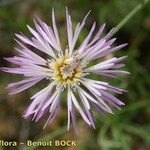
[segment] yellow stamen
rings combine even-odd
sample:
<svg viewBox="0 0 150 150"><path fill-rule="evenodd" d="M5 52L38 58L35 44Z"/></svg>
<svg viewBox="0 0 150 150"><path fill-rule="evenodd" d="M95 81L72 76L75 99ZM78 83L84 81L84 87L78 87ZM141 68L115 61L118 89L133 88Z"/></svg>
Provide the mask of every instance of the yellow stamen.
<svg viewBox="0 0 150 150"><path fill-rule="evenodd" d="M78 58L71 57L67 55L63 56L61 56L61 57L53 61L49 64L49 67L52 69L53 73L53 79L57 82L65 87L67 86L65 85L72 85L72 86L76 84L77 84L78 81L80 76L81 76L82 72L82 67L80 65L78 60L76 59Z"/></svg>

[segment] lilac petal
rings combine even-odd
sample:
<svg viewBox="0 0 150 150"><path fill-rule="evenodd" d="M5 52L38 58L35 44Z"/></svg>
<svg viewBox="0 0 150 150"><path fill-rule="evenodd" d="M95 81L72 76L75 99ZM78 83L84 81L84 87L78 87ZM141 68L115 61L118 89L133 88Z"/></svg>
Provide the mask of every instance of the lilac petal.
<svg viewBox="0 0 150 150"><path fill-rule="evenodd" d="M100 26L99 30L96 35L93 39L87 46L87 48L91 47L100 37L100 36L102 33L105 27L105 24L101 25L103 26Z"/></svg>
<svg viewBox="0 0 150 150"><path fill-rule="evenodd" d="M90 110L90 105L87 99L83 93L78 90L78 91L80 98L84 105L86 109Z"/></svg>
<svg viewBox="0 0 150 150"><path fill-rule="evenodd" d="M78 91L80 98L85 108L87 114L87 118L88 117L90 122L91 122L92 127L95 128L95 124L94 123L93 118L90 111L88 110L90 110L90 106L87 99L83 94L81 94L83 93Z"/></svg>
<svg viewBox="0 0 150 150"><path fill-rule="evenodd" d="M98 103L97 100L96 100L91 96L89 95L91 94L89 94L84 90L81 88L78 89L81 91L79 91L81 95L83 95L88 98L88 99L94 103Z"/></svg>
<svg viewBox="0 0 150 150"><path fill-rule="evenodd" d="M34 115L33 119L36 118L37 114L38 116L39 111L42 112L46 111L46 109L44 110L42 110L43 107L50 98L51 96L51 92L54 86L54 84L52 83L45 88L37 93L33 96L30 98L34 100L33 101L28 108L24 116L27 116L25 117L29 116L34 113Z"/></svg>
<svg viewBox="0 0 150 150"><path fill-rule="evenodd" d="M52 21L54 33L59 47L58 51L59 50L60 52L61 48L60 41L58 31L56 24L55 18L54 9L52 11Z"/></svg>
<svg viewBox="0 0 150 150"><path fill-rule="evenodd" d="M92 72L97 71L97 72L102 70L114 68L120 68L124 66L124 64L116 64L122 61L128 57L122 57L118 58L114 57L108 60L106 60L93 66L86 68L85 71L90 72Z"/></svg>
<svg viewBox="0 0 150 150"><path fill-rule="evenodd" d="M96 59L98 59L99 55L99 53L102 53L110 49L112 47L110 46L105 46L98 51L96 51L98 52L93 54L93 55L90 56L90 55L85 59L89 59L89 61Z"/></svg>
<svg viewBox="0 0 150 150"><path fill-rule="evenodd" d="M37 22L41 27L45 33L49 38L49 41L50 39L52 43L58 46L56 47L60 47L59 46L57 42L57 40L51 27L50 27L39 18L37 16L36 19Z"/></svg>
<svg viewBox="0 0 150 150"><path fill-rule="evenodd" d="M128 57L129 56L125 56L117 58L117 61L116 59L115 63L119 63L127 59Z"/></svg>
<svg viewBox="0 0 150 150"><path fill-rule="evenodd" d="M101 48L106 49L105 47L107 47L111 45L116 39L117 38L114 38L108 41L104 44L103 43L103 47ZM94 51L92 47L92 51L95 55L94 56L98 54L99 53L103 52L102 51L101 49L99 52L100 47L97 47L96 51L95 49ZM98 43L102 41L103 40L104 41L108 40L108 36L106 34L106 38L105 36L104 38L99 40L94 46L99 45ZM90 55L89 56L91 55L88 53L86 53ZM112 32L111 30L110 32ZM109 34L108 33L108 35L109 35ZM96 53L96 54L95 54L95 53Z"/></svg>
<svg viewBox="0 0 150 150"><path fill-rule="evenodd" d="M92 113L93 112L91 112L87 109L86 108L87 115L91 123L91 125L95 130L95 126L94 119L95 119Z"/></svg>
<svg viewBox="0 0 150 150"><path fill-rule="evenodd" d="M116 87L110 85L106 85L104 86L108 88L106 89L116 93L121 94L124 92L128 92L126 90Z"/></svg>
<svg viewBox="0 0 150 150"><path fill-rule="evenodd" d="M35 119L35 122L39 121L44 115L45 115L46 111L38 111L37 115Z"/></svg>
<svg viewBox="0 0 150 150"><path fill-rule="evenodd" d="M20 40L27 44L32 46L37 49L51 56L51 57L55 57L55 56L51 48L47 43L46 45L46 41L45 43L40 36L39 36L35 30L33 30L29 25L28 27L29 29L32 34L35 35L36 38L38 38L38 40L34 38L31 39L33 40L28 39L25 35L21 34L22 35L18 34L15 34Z"/></svg>
<svg viewBox="0 0 150 150"><path fill-rule="evenodd" d="M70 94L72 101L76 108L79 112L82 117L88 125L92 125L91 124L89 120L83 111L76 99L74 95L70 89Z"/></svg>
<svg viewBox="0 0 150 150"><path fill-rule="evenodd" d="M96 93L92 93L97 98L95 99L93 96L87 93L87 92L80 88L81 93L84 94L85 97L87 97L93 103L95 103L95 104L100 105L101 108L106 111L110 113L112 113L111 109L108 107L108 105L100 98L101 97L96 94ZM96 99L98 99L96 100ZM98 101L97 101L98 100Z"/></svg>
<svg viewBox="0 0 150 150"><path fill-rule="evenodd" d="M70 128L70 114L69 107L69 103L68 105L68 109L67 113L68 117L67 130L71 129Z"/></svg>
<svg viewBox="0 0 150 150"><path fill-rule="evenodd" d="M105 44L105 40L102 45L101 46L101 47L98 46L94 49L93 53L87 53L86 57L83 59L91 61L95 59L97 59L98 55L99 57L98 53L100 53L110 49L112 47L108 45L109 46L104 46Z"/></svg>
<svg viewBox="0 0 150 150"><path fill-rule="evenodd" d="M51 92L55 85L53 81L52 83L51 83L46 87L40 91L36 93L36 94L31 97L31 99L33 99L40 96L41 94L42 96L45 92L50 93L51 93Z"/></svg>
<svg viewBox="0 0 150 150"><path fill-rule="evenodd" d="M20 68L13 68L1 67L1 70L8 73L17 74L23 74L23 71L22 73ZM18 71L18 69L19 69L19 70Z"/></svg>
<svg viewBox="0 0 150 150"><path fill-rule="evenodd" d="M83 79L85 80L80 82L83 84L86 88L87 86L87 89L91 89L91 91L92 91L98 95L99 95L96 90L96 88L101 89L102 89L106 90L107 88L101 84L100 86L100 84L96 84L93 82L92 82L89 80Z"/></svg>
<svg viewBox="0 0 150 150"><path fill-rule="evenodd" d="M35 79L29 82L23 83L25 84L18 86L20 87L16 87L15 89L10 89L9 96L10 95L12 95L23 91L29 88L37 83L43 79L43 77L42 77ZM19 84L17 81L18 85L15 83L14 82L14 86L11 86L11 88L19 85ZM10 88L10 86L8 87Z"/></svg>
<svg viewBox="0 0 150 150"><path fill-rule="evenodd" d="M75 30L72 41L71 48L73 50L75 46L80 32L81 28L80 24L79 22L76 26Z"/></svg>
<svg viewBox="0 0 150 150"><path fill-rule="evenodd" d="M102 49L96 49L96 52L92 54L88 53L87 57L86 55L86 60L91 60L89 61L93 60L103 57L111 53L121 49L127 45L127 43L123 44L122 44L116 47L112 48L111 47L110 45L106 44L105 46L103 45L104 46L100 48Z"/></svg>
<svg viewBox="0 0 150 150"><path fill-rule="evenodd" d="M91 88L93 85L94 88L99 89L108 90L113 91L120 94L124 92L128 92L126 90L113 86L110 85L104 82L103 84L103 82L99 82L95 80L87 79L86 78L84 79L86 83L88 83L89 81ZM85 84L87 85L89 84Z"/></svg>
<svg viewBox="0 0 150 150"><path fill-rule="evenodd" d="M121 101L110 94L100 89L99 90L100 94L101 92L101 97L108 101L116 107L119 108L118 105L123 105L125 104L121 102ZM111 88L112 92L114 90L119 90L119 93L121 91L122 93L122 90L120 89L114 88L116 87L113 88L110 86L106 85L106 86L110 88L111 87L112 89ZM92 92L92 94L98 99L102 99L98 97L100 96L96 93ZM107 108L105 109L108 110L109 113L109 110L111 114L111 111L107 105L103 105ZM99 101L104 103L101 104L105 104L103 100ZM101 108L103 108L102 106Z"/></svg>
<svg viewBox="0 0 150 150"><path fill-rule="evenodd" d="M88 87L92 87L98 89L100 89L107 90L106 86L102 84L100 85L101 84L96 84L92 82L88 82L90 83L87 83Z"/></svg>
<svg viewBox="0 0 150 150"><path fill-rule="evenodd" d="M105 77L108 77L114 79L118 79L116 76L108 73L97 72L93 72L96 74L101 75Z"/></svg>
<svg viewBox="0 0 150 150"><path fill-rule="evenodd" d="M66 17L67 27L68 41L70 53L72 53L72 49L73 50L71 47L73 46L71 46L72 44L73 37L72 24L70 15L68 14L68 10L66 6Z"/></svg>
<svg viewBox="0 0 150 150"><path fill-rule="evenodd" d="M35 25L37 30L43 38L43 40L44 38L46 42L47 41L55 50L59 51L60 48L59 48L57 43L54 43L50 37L48 37L48 36L44 31L40 25L35 21L37 20L34 20Z"/></svg>
<svg viewBox="0 0 150 150"><path fill-rule="evenodd" d="M80 57L86 60L88 60L88 58L96 54L94 53L101 48L102 48L106 41L105 39L100 39L102 40L99 40L96 44L91 47L87 48L83 54L81 53L80 53L82 57Z"/></svg>
<svg viewBox="0 0 150 150"><path fill-rule="evenodd" d="M43 39L38 33L39 32L37 32L32 28L28 25L27 26L30 32L34 35L35 38L35 40L36 38L39 43L40 44L44 47L46 53L50 55L51 56L55 55L54 54L52 49L50 45L45 41Z"/></svg>
<svg viewBox="0 0 150 150"><path fill-rule="evenodd" d="M76 134L78 134L78 130L76 120L76 115L73 107L71 111L71 116L74 130Z"/></svg>
<svg viewBox="0 0 150 150"><path fill-rule="evenodd" d="M102 71L97 71L99 72L111 74L131 74L127 71L121 70L100 70Z"/></svg>
<svg viewBox="0 0 150 150"><path fill-rule="evenodd" d="M112 38L114 39L111 39L104 44L104 47L112 45L116 40L116 38Z"/></svg>
<svg viewBox="0 0 150 150"><path fill-rule="evenodd" d="M113 68L118 69L124 67L126 65L124 64L117 64L112 67Z"/></svg>
<svg viewBox="0 0 150 150"><path fill-rule="evenodd" d="M58 104L55 110L52 112L51 113L48 119L43 128L44 130L45 128L45 127L53 121L60 109L60 108L59 104Z"/></svg>
<svg viewBox="0 0 150 150"><path fill-rule="evenodd" d="M3 70L5 72L16 74L23 74L25 76L33 76L37 77L41 76L39 77L43 76L41 77L51 76L51 74L52 74L50 69L40 66L39 66L35 64L33 64L29 61L27 60L29 59L25 59L20 57L15 57L14 59L18 61L21 61L20 66L22 63L22 66L20 67L12 68L2 67L1 70ZM24 60L26 63L25 65L23 62Z"/></svg>
<svg viewBox="0 0 150 150"><path fill-rule="evenodd" d="M33 42L24 35L22 34L23 35L19 34L15 34L17 38L18 38L25 43L34 47L37 48Z"/></svg>
<svg viewBox="0 0 150 150"><path fill-rule="evenodd" d="M75 46L80 33L82 29L85 24L85 22L87 18L90 13L90 11L89 11L82 21L80 25L80 23L77 24L74 34L72 41L72 48L73 50Z"/></svg>
<svg viewBox="0 0 150 150"><path fill-rule="evenodd" d="M104 110L98 105L92 102L92 104L96 109L96 110L105 115L107 112Z"/></svg>
<svg viewBox="0 0 150 150"><path fill-rule="evenodd" d="M116 61L117 63L118 58L117 57L113 57L113 58L106 60L102 61L102 62L97 64L97 65L101 65L105 64L114 63L114 65Z"/></svg>
<svg viewBox="0 0 150 150"><path fill-rule="evenodd" d="M19 65L17 64L19 64L21 63L17 61L19 60L14 59L14 57L7 57L9 58L4 58L5 60L11 63Z"/></svg>
<svg viewBox="0 0 150 150"><path fill-rule="evenodd" d="M126 45L127 47L127 43L123 44L122 44L114 48L108 49L110 50L104 51L104 52L99 54L95 59L103 57L109 54L121 49L125 47Z"/></svg>
<svg viewBox="0 0 150 150"><path fill-rule="evenodd" d="M16 89L16 86L19 86L28 82L31 82L38 79L42 79L38 77L29 77L31 78L27 78L23 80L16 82L8 84L7 88L10 88L15 87Z"/></svg>
<svg viewBox="0 0 150 150"><path fill-rule="evenodd" d="M61 89L59 89L54 92L54 93L46 103L43 107L42 110L45 110L57 97L60 93L61 91Z"/></svg>
<svg viewBox="0 0 150 150"><path fill-rule="evenodd" d="M7 60L9 62L19 65L26 65L29 64L27 65L34 64L39 64L37 63L36 62L26 58L20 57L11 57L9 58L5 58L5 60Z"/></svg>
<svg viewBox="0 0 150 150"><path fill-rule="evenodd" d="M90 31L88 35L82 43L78 50L80 54L81 53L83 52L83 51L87 45L91 37L93 32L94 32L96 26L96 22L94 22Z"/></svg>
<svg viewBox="0 0 150 150"><path fill-rule="evenodd" d="M89 72L93 72L98 71L96 72L101 71L102 71L106 69L111 69L114 65L114 63L110 63L108 64L102 64L104 65L98 64L96 65L88 68L84 71Z"/></svg>
<svg viewBox="0 0 150 150"><path fill-rule="evenodd" d="M113 31L114 33L115 28L112 28L109 32L104 38L108 40L112 35Z"/></svg>
<svg viewBox="0 0 150 150"><path fill-rule="evenodd" d="M16 48L18 49L16 49L18 52L32 60L36 61L34 62L38 62L42 65L45 65L47 63L46 60L41 57L35 53L30 50L20 42L19 41L15 39L15 40L21 47L21 49Z"/></svg>
<svg viewBox="0 0 150 150"><path fill-rule="evenodd" d="M111 103L112 102L120 106L122 105L126 105L117 98L108 93L108 92L101 90L100 92L102 93L103 97L107 98L107 100Z"/></svg>
<svg viewBox="0 0 150 150"><path fill-rule="evenodd" d="M70 117L72 116L70 116L72 109L72 104L71 97L69 93L69 89L67 92L67 99L68 113L68 121L67 128L69 131L70 125Z"/></svg>
<svg viewBox="0 0 150 150"><path fill-rule="evenodd" d="M50 107L49 112L53 112L56 108L58 104L60 101L60 97L61 91L59 91L57 95L53 101Z"/></svg>
<svg viewBox="0 0 150 150"><path fill-rule="evenodd" d="M83 80L85 80L87 82L91 82L102 85L108 85L109 83L102 81L98 81L93 79L85 78L84 76Z"/></svg>

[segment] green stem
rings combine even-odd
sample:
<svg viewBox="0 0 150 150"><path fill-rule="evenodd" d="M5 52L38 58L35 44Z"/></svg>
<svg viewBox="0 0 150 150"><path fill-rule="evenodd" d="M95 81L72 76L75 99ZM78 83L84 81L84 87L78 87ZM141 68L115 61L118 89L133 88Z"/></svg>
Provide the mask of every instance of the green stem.
<svg viewBox="0 0 150 150"><path fill-rule="evenodd" d="M143 1L139 4L130 12L129 13L122 21L118 24L113 32L112 36L118 32L132 17L140 10L150 1L148 0L141 0Z"/></svg>

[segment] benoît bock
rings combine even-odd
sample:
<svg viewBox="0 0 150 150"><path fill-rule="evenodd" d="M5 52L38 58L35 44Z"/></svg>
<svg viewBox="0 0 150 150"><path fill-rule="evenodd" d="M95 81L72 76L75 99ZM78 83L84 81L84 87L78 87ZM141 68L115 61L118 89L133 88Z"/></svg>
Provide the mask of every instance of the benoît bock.
<svg viewBox="0 0 150 150"><path fill-rule="evenodd" d="M69 146L68 147L72 146L76 146L77 142L76 140L62 140L46 141L36 141L28 140L24 143L19 142L15 141L0 140L0 147L14 147L20 145L25 145L30 147L31 146L36 146L34 147L39 146L43 146L41 147L50 146L63 146L61 147L65 146Z"/></svg>

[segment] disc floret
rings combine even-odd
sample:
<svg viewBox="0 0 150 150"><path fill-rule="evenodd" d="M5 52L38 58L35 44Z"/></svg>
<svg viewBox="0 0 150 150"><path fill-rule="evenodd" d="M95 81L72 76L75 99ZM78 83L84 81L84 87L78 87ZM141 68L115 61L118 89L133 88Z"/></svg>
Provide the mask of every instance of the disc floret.
<svg viewBox="0 0 150 150"><path fill-rule="evenodd" d="M67 54L63 55L62 55L57 58L49 63L49 66L53 73L52 78L55 81L59 84L65 87L68 85L73 86L75 86L79 81L79 80L83 73L83 68L84 68L82 63L80 63L80 61L77 56L74 55L70 56Z"/></svg>

